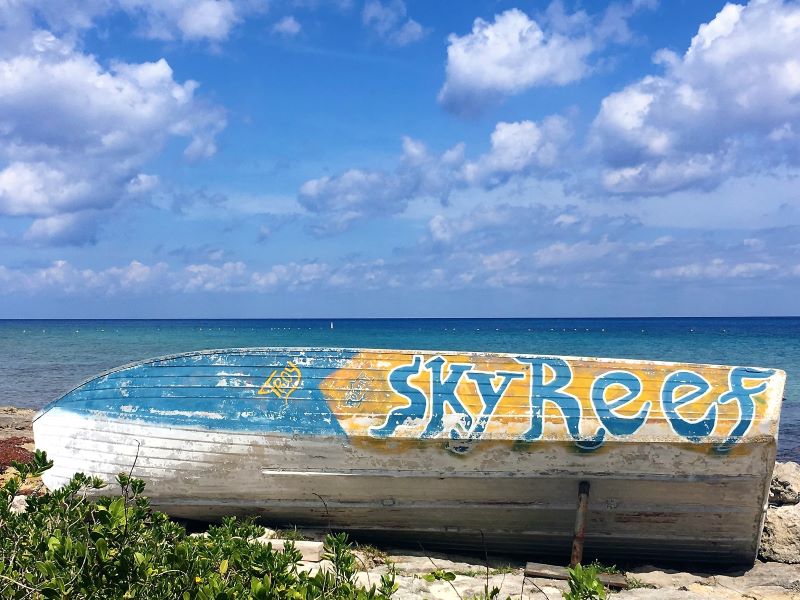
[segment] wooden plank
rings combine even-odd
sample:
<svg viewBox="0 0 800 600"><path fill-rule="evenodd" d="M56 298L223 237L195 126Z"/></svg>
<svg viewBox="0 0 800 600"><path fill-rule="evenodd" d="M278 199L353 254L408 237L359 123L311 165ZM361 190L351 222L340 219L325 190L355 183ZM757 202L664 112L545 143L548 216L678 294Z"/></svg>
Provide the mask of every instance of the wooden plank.
<svg viewBox="0 0 800 600"><path fill-rule="evenodd" d="M589 481L593 493L587 515L586 545L593 555L620 553L640 557L749 561L755 556L776 447L777 427L785 374L779 370L646 361L492 353L389 350L256 348L196 352L149 360L116 369L87 381L39 413L34 423L36 442L56 463L43 479L50 488L63 485L76 470L99 475L111 482L119 471L144 479L154 506L178 517L216 519L227 514L254 515L286 524L311 524L394 535L407 534L412 544L426 534L479 550L497 548L517 552L570 547L577 483Z"/></svg>
<svg viewBox="0 0 800 600"><path fill-rule="evenodd" d="M525 576L530 577L559 580L569 580L569 569L566 567L550 565L542 563L527 562L524 572ZM604 586L615 589L626 589L628 585L626 577L622 574L599 573L597 577Z"/></svg>

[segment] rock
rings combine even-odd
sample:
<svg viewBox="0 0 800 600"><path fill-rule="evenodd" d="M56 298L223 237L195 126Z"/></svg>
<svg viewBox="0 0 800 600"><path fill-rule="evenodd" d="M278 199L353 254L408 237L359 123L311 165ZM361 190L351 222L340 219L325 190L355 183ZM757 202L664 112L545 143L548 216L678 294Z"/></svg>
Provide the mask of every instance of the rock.
<svg viewBox="0 0 800 600"><path fill-rule="evenodd" d="M35 411L30 409L26 409L9 406L0 406L0 439L13 436L21 436L32 438L32 421Z"/></svg>
<svg viewBox="0 0 800 600"><path fill-rule="evenodd" d="M297 566L298 570L307 572L312 576L321 570L328 572L333 572L333 563L327 560L322 560L320 561L301 561Z"/></svg>
<svg viewBox="0 0 800 600"><path fill-rule="evenodd" d="M771 507L767 512L759 553L761 558L767 560L793 564L800 563L800 504L792 504L783 506Z"/></svg>
<svg viewBox="0 0 800 600"><path fill-rule="evenodd" d="M631 571L626 575L630 578L634 578L644 584L658 588L687 588L692 585L698 583L702 584L706 582L706 577L700 574L696 574L671 570L661 570L652 566L642 566Z"/></svg>
<svg viewBox="0 0 800 600"><path fill-rule="evenodd" d="M11 512L17 513L17 514L26 512L27 508L27 496L23 495L16 495L12 500L10 507Z"/></svg>
<svg viewBox="0 0 800 600"><path fill-rule="evenodd" d="M703 599L729 600L775 600L800 599L800 566L777 563L756 562L754 566L747 570L715 575L704 573L692 573L663 570L653 567L640 567L625 574L630 581L635 579L642 583L656 586L656 589L632 589L613 595L622 600L676 599L691 600Z"/></svg>
<svg viewBox="0 0 800 600"><path fill-rule="evenodd" d="M785 590L800 591L800 565L785 564L774 562L765 562L757 561L752 568L744 571L720 575L713 577L714 582L725 587L749 591L758 588L779 587Z"/></svg>
<svg viewBox="0 0 800 600"><path fill-rule="evenodd" d="M781 463L776 463L770 488L770 495L769 500L770 504L780 506L790 504L796 504L800 503L800 464L793 462L789 462Z"/></svg>
<svg viewBox="0 0 800 600"><path fill-rule="evenodd" d="M420 598L432 598L429 587L427 582L417 577L407 577L399 576L395 579L398 586L397 592L392 596L393 600L417 600Z"/></svg>
<svg viewBox="0 0 800 600"><path fill-rule="evenodd" d="M656 589L636 588L638 589L628 590L613 595L613 599L628 600L705 600L713 599L717 600L738 599L743 598L740 594L731 595L716 589L709 589L709 593L704 593L686 589L678 589L674 588L666 589Z"/></svg>

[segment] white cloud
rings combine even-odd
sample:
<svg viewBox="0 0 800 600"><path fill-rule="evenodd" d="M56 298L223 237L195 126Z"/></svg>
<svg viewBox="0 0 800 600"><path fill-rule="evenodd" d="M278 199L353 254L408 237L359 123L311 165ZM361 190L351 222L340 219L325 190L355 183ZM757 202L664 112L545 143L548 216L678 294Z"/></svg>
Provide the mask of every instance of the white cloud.
<svg viewBox="0 0 800 600"><path fill-rule="evenodd" d="M34 220L24 235L24 240L37 244L56 245L78 245L95 243L98 225L97 215L92 211L58 214L46 217L38 218Z"/></svg>
<svg viewBox="0 0 800 600"><path fill-rule="evenodd" d="M242 261L229 261L221 264L197 263L176 270L163 261L150 265L134 260L127 265L102 269L80 269L64 260L56 260L49 266L32 269L12 269L0 264L0 295L12 293L50 293L71 295L133 293L163 293L168 290L174 293L225 293L286 291L305 290L316 286L334 288L355 283L367 287L387 283L379 261L367 262L346 262L334 268L323 262L294 262L274 265L266 270L253 270Z"/></svg>
<svg viewBox="0 0 800 600"><path fill-rule="evenodd" d="M779 265L763 262L753 262L731 263L721 258L716 258L706 262L697 262L665 268L655 269L652 276L658 279L684 279L688 280L709 279L736 279L760 277L778 271Z"/></svg>
<svg viewBox="0 0 800 600"><path fill-rule="evenodd" d="M212 245L176 249L167 253L184 259L186 266L136 261L106 268L81 268L63 260L39 268L0 266L0 296L12 294L59 296L113 295L118 293L151 295L272 293L284 295L307 291L355 293L378 292L393 288L421 288L451 292L458 289L481 290L512 287L550 293L555 289L604 288L611 290L633 286L640 291L662 286L675 291L676 282L711 291L737 285L770 287L790 285L800 273L797 228L750 230L745 240L760 240L764 243L743 243L707 230L702 236L693 231L672 230L668 236L653 228L646 228L632 219L589 214L585 207L526 204L481 205L463 214L442 213L429 220L429 232L397 249L389 260L376 257L297 260L257 267L230 257ZM604 292L606 299L613 299L613 292Z"/></svg>
<svg viewBox="0 0 800 600"><path fill-rule="evenodd" d="M89 202L93 195L90 181L69 180L64 172L43 162L12 162L0 171L0 213L8 215L41 216L50 215L63 209L76 208L83 208L81 201Z"/></svg>
<svg viewBox="0 0 800 600"><path fill-rule="evenodd" d="M535 86L568 84L583 78L591 71L590 56L612 41L625 42L631 37L627 27L627 18L640 7L650 3L635 2L625 5L613 4L608 7L604 15L592 17L582 11L568 15L559 1L551 3L546 14L537 20L516 8L495 15L493 23L477 17L474 21L472 31L462 36L450 34L447 53L446 80L437 97L447 109L457 113L468 114L478 112L488 103L518 93Z"/></svg>
<svg viewBox="0 0 800 600"><path fill-rule="evenodd" d="M158 181L154 176L143 173L142 169L160 150L169 138L187 138L186 156L193 159L212 155L215 151L215 137L226 123L221 109L205 105L194 96L198 84L193 81L177 82L166 60L135 64L114 62L109 68L48 32L40 31L33 35L25 52L0 60L0 175L0 214L49 219L35 223L27 238L43 241L49 231L55 239L76 239L66 231L94 231L88 226L75 227L78 221L85 221L89 210L97 212L154 189Z"/></svg>
<svg viewBox="0 0 800 600"><path fill-rule="evenodd" d="M305 209L321 217L317 229L318 233L331 233L345 230L355 221L365 218L402 213L411 199L417 196L433 196L445 201L452 187L458 184L463 157L463 147L457 146L438 156L430 154L424 144L410 138L404 138L402 155L398 166L394 172L372 170L350 169L338 175L309 180L301 186L297 199Z"/></svg>
<svg viewBox="0 0 800 600"><path fill-rule="evenodd" d="M600 153L603 163L601 185L607 192L625 194L665 194L685 188L711 189L728 177L783 164L797 165L800 159L796 134L800 120L800 5L774 0L753 0L747 5L727 4L710 22L702 25L682 56L663 50L656 54L655 61L664 66L665 72L662 76L649 76L605 98L592 127L591 143Z"/></svg>
<svg viewBox="0 0 800 600"><path fill-rule="evenodd" d="M98 20L120 10L134 19L140 34L154 39L220 42L228 38L233 28L247 16L265 10L265 4L248 0L38 0L34 2L17 2L13 0L0 4L0 28L6 41L15 39L14 33L33 30L39 24L44 23L49 29L61 33L79 33L92 27Z"/></svg>
<svg viewBox="0 0 800 600"><path fill-rule="evenodd" d="M147 2L140 2L136 0L123 0L123 2L130 2L135 5L144 5L150 19L160 21L158 28L159 33L167 29L162 23L175 24L183 37L189 40L205 39L214 40L222 40L227 38L230 31L238 20L234 3L227 0L195 0L183 3L177 11L170 10L175 4Z"/></svg>
<svg viewBox="0 0 800 600"><path fill-rule="evenodd" d="M372 30L381 38L392 45L403 46L419 41L426 33L425 29L416 21L407 17L407 9L403 0L388 0L384 2L380 0L367 0L362 11L362 21L364 25Z"/></svg>
<svg viewBox="0 0 800 600"><path fill-rule="evenodd" d="M128 182L126 189L130 194L145 194L157 188L159 184L159 180L158 176L151 175L143 173L139 173Z"/></svg>
<svg viewBox="0 0 800 600"><path fill-rule="evenodd" d="M403 213L412 199L424 197L436 199L446 205L452 190L473 186L490 189L504 183L514 176L534 173L558 175L559 169L553 169L563 147L569 139L570 131L565 120L557 116L550 116L539 123L528 121L498 124L491 136L491 150L473 161L466 161L464 144L458 144L439 155L431 154L422 142L407 137L403 139L403 152L398 165L394 171L350 169L340 174L313 179L304 183L299 190L298 201L309 212L320 217L320 222L316 229L318 233L332 233L344 231L353 223L362 219Z"/></svg>
<svg viewBox="0 0 800 600"><path fill-rule="evenodd" d="M122 267L112 267L102 270L80 269L63 260L56 260L49 266L31 270L11 269L0 265L0 277L5 293L23 293L34 294L43 292L73 295L81 295L97 293L113 294L123 292L151 291L153 287L163 283L168 270L166 263L159 263L149 266L135 260Z"/></svg>
<svg viewBox="0 0 800 600"><path fill-rule="evenodd" d="M272 28L273 33L274 33L288 37L292 37L300 33L302 28L300 23L296 20L294 16L289 15L289 16L284 17L274 24Z"/></svg>
<svg viewBox="0 0 800 600"><path fill-rule="evenodd" d="M619 252L622 247L618 244L610 241L605 237L596 242L582 241L574 243L557 242L540 249L534 252L534 257L537 264L544 267L552 267L574 263L585 263L600 260L612 253Z"/></svg>
<svg viewBox="0 0 800 600"><path fill-rule="evenodd" d="M468 183L488 186L500 184L509 177L514 175L546 170L556 170L561 151L572 134L566 119L558 116L552 116L543 120L540 124L530 121L524 121L511 123L499 122L491 136L491 150L476 161L464 164L464 177Z"/></svg>
<svg viewBox="0 0 800 600"><path fill-rule="evenodd" d="M188 265L184 271L185 280L176 282L175 286L180 287L182 291L191 292L199 291L208 292L227 292L245 288L247 281L247 266L242 262L227 262L221 265L203 264L196 264Z"/></svg>
<svg viewBox="0 0 800 600"><path fill-rule="evenodd" d="M593 49L591 41L584 37L572 40L560 34L544 32L537 22L518 9L511 9L496 16L494 22L490 23L480 18L476 19L471 33L464 36L450 35L447 53L446 80L438 96L441 103L455 112L472 112L481 107L488 97L511 95L535 85L553 84L563 85L581 78L587 71L586 59Z"/></svg>
<svg viewBox="0 0 800 600"><path fill-rule="evenodd" d="M298 289L306 289L327 279L331 270L328 264L315 262L301 264L295 263L276 265L267 271L261 272L254 272L251 276L250 280L256 290L267 291L277 289L287 289L291 291Z"/></svg>

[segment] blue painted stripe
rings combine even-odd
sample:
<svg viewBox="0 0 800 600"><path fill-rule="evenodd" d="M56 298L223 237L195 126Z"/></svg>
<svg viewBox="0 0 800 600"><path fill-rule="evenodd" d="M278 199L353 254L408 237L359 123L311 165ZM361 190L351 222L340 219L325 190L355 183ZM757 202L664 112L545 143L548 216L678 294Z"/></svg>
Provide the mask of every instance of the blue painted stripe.
<svg viewBox="0 0 800 600"><path fill-rule="evenodd" d="M178 356L132 365L98 377L83 384L50 405L78 414L115 420L135 421L167 427L188 428L200 427L215 431L238 431L314 435L345 435L318 386L327 376L348 363L354 354L350 351L317 352L312 359L307 352L298 353L256 352L249 354L220 351ZM273 371L282 369L288 361L300 361L312 363L303 369L302 385L287 400L271 395L259 395L258 390ZM249 377L216 374L209 380L209 370L248 366ZM253 386L210 385L224 379L250 379ZM178 366L186 373L179 378L169 374ZM188 380L198 382L195 387L185 385Z"/></svg>

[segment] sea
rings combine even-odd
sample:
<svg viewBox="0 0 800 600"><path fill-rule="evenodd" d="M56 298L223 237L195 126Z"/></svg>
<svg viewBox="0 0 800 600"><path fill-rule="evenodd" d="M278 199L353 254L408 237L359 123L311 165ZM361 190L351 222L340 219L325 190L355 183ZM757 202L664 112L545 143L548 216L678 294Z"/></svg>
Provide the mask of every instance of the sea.
<svg viewBox="0 0 800 600"><path fill-rule="evenodd" d="M555 355L646 359L779 368L788 372L779 436L779 460L800 460L800 317L762 318L681 318L463 319L270 319L248 320L0 320L0 404L38 409L97 373L127 363L150 357L202 349L265 346L298 346L515 352Z"/></svg>

